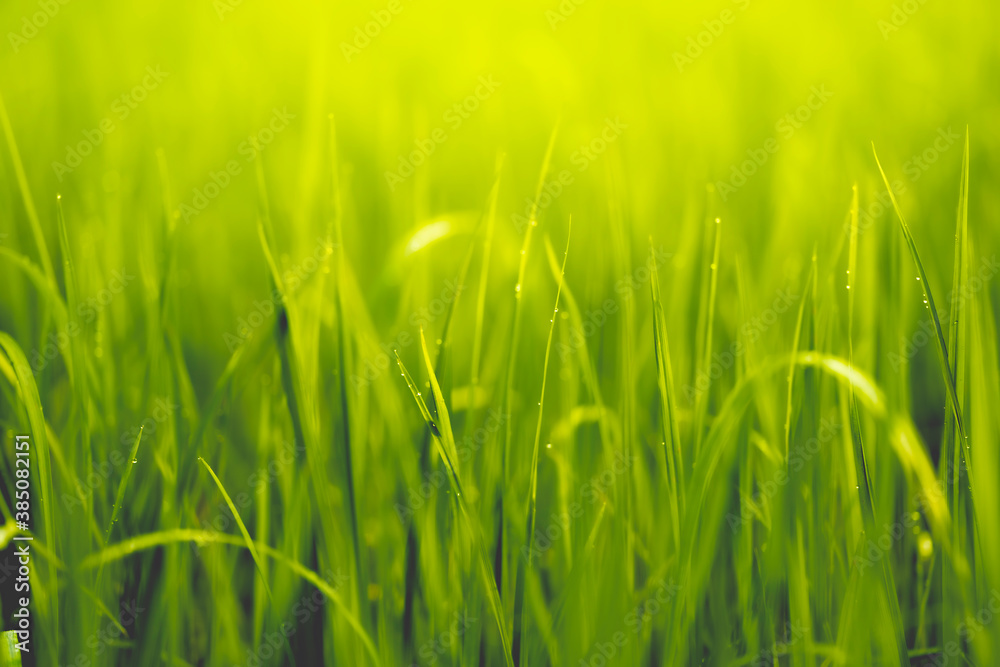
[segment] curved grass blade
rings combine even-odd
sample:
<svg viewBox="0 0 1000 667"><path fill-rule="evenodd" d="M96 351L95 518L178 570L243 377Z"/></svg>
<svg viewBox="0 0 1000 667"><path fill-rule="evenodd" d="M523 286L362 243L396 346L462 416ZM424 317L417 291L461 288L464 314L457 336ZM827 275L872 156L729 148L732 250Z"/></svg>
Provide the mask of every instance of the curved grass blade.
<svg viewBox="0 0 1000 667"><path fill-rule="evenodd" d="M254 543L243 521L229 495L212 468L202 457L197 458L208 471L222 495L239 528L245 543L254 561L264 588L271 606L272 612L274 611L274 603L272 594L267 581L267 575L264 564L257 551ZM290 662L294 665L294 661L288 641L283 641L282 646Z"/></svg>
<svg viewBox="0 0 1000 667"><path fill-rule="evenodd" d="M100 567L108 563L123 559L133 554L153 548L184 542L194 542L202 544L218 543L247 548L245 538L210 530L184 529L174 529L166 531L145 534L131 538L123 542L108 546L84 559L79 565L79 569L84 570ZM356 632L376 666L382 664L372 641L348 605L334 588L315 572L268 545L261 543L254 543L256 549L259 553L283 565L313 585L331 600L348 623Z"/></svg>
<svg viewBox="0 0 1000 667"><path fill-rule="evenodd" d="M961 555L953 552L948 541L949 518L947 508L935 495L937 481L926 451L920 444L913 426L905 417L888 411L884 395L869 377L839 357L809 351L769 360L737 382L720 407L719 416L709 430L701 456L696 463L689 491L689 499L682 523L679 573L689 593L676 597L674 621L679 624L674 636L684 639L690 629L692 618L690 612L698 602L698 596L709 575L713 557L695 557L714 553L715 532L704 527L722 525L726 505L719 502L719 496L729 492L712 485L718 474L726 474L732 461L735 440L729 436L738 424L744 410L750 405L754 389L764 378L781 371L787 372L789 361L800 366L819 369L856 389L856 395L873 417L888 422L893 434L891 440L895 453L905 468L913 472L927 500L925 510L945 550L960 565ZM668 648L668 664L682 664L686 649L682 642L676 642Z"/></svg>
<svg viewBox="0 0 1000 667"><path fill-rule="evenodd" d="M243 537L245 543L251 554L263 581L264 586L269 598L271 597L271 592L266 580L262 562L253 542L245 525L229 495L221 482L209 464L202 458L198 456L198 461L202 464L209 473L218 488L222 494L226 503L233 515Z"/></svg>

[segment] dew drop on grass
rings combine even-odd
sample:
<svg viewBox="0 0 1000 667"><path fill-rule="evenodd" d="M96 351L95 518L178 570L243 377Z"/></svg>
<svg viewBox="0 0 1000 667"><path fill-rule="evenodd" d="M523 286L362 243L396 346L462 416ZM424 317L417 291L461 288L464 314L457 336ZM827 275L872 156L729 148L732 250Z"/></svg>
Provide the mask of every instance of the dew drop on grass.
<svg viewBox="0 0 1000 667"><path fill-rule="evenodd" d="M134 464L136 464L137 463L137 459L133 459L132 462Z"/></svg>

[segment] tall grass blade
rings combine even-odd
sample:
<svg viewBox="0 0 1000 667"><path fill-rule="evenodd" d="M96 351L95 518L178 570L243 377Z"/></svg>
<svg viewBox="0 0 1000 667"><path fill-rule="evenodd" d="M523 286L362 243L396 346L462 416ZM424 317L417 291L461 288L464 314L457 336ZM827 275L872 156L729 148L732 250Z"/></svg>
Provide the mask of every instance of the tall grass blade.
<svg viewBox="0 0 1000 667"><path fill-rule="evenodd" d="M954 418L959 432L964 460L969 475L970 487L970 495L973 505L975 504L972 488L975 487L968 439L954 378L948 362L949 357L940 320L926 272L920 259L914 240L883 169L875 153L876 162L899 220L902 233L909 249L921 282L927 307L933 320L939 359Z"/></svg>
<svg viewBox="0 0 1000 667"><path fill-rule="evenodd" d="M534 538L537 503L537 483L539 448L544 406L544 401L550 355L555 326L558 316L559 301L562 289L572 227L572 217L568 225L566 245L556 293L555 304L550 324L543 363L538 415L532 451L525 535L525 547L522 551L523 556L518 562L518 570L515 581L513 659L516 665L522 665L522 643L527 631L527 617L523 614L524 594L526 586L526 579L531 576L533 551L530 546Z"/></svg>
<svg viewBox="0 0 1000 667"><path fill-rule="evenodd" d="M450 485L461 515L472 540L477 546L482 580L487 594L503 647L505 664L509 667L513 667L510 644L506 627L503 618L503 608L481 527L478 522L474 523L466 499L456 461L452 454L455 450L454 437L450 429L450 420L443 396L439 396L440 388L430 365L430 357L421 333L421 342L424 361L439 408L438 412L441 426L435 421L415 382L396 353L397 364L425 421L433 436L439 454L444 462ZM444 429L446 422L449 427Z"/></svg>
<svg viewBox="0 0 1000 667"><path fill-rule="evenodd" d="M865 532L874 536L876 523L873 500L873 493L862 439L860 417L853 382L849 387L850 430L853 446L859 496ZM893 576L889 563L889 557L879 559L881 575L882 592L890 620L898 654L898 665L901 667L910 665L900 609ZM852 203L848 268L848 332L849 364L853 370L853 319L857 280L856 267L858 228L858 192L855 184L853 191Z"/></svg>

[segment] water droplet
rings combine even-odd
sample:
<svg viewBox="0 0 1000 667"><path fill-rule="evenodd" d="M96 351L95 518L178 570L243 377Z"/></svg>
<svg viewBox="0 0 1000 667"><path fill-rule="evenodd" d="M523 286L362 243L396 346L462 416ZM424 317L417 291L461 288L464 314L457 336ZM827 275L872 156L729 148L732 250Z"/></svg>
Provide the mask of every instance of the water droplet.
<svg viewBox="0 0 1000 667"><path fill-rule="evenodd" d="M552 448L552 444L551 443L547 443L546 447L547 449L551 449Z"/></svg>
<svg viewBox="0 0 1000 667"><path fill-rule="evenodd" d="M134 464L136 464L137 463L137 459L133 459L132 462Z"/></svg>
<svg viewBox="0 0 1000 667"><path fill-rule="evenodd" d="M515 292L520 292L521 288L521 286L519 282L515 287Z"/></svg>
<svg viewBox="0 0 1000 667"><path fill-rule="evenodd" d="M917 281L920 281L920 277L918 275L916 278Z"/></svg>

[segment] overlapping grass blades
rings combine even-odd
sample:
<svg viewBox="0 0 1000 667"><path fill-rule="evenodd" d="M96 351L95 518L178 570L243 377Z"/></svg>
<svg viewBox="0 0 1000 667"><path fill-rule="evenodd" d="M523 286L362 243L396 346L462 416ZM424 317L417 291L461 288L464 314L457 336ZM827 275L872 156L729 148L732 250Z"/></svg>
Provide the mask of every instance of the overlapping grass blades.
<svg viewBox="0 0 1000 667"><path fill-rule="evenodd" d="M673 384L673 375L664 313L660 298L659 277L655 262L651 262L651 287L653 314L653 333L658 387L661 405L661 433L666 467L665 476L667 481L674 543L678 547L680 543L680 517L684 507L684 500L686 488L682 447L680 439L677 414L677 402Z"/></svg>
<svg viewBox="0 0 1000 667"><path fill-rule="evenodd" d="M921 283L926 304L934 323L935 339L942 373L948 394L951 407L960 438L960 448L964 456L964 461L969 477L971 486L975 487L968 439L954 377L949 362L949 355L940 320L926 272L921 261L912 235L897 201L893 190L872 146L875 160L900 223L900 228L909 249ZM974 497L970 491L970 501L975 505Z"/></svg>
<svg viewBox="0 0 1000 667"><path fill-rule="evenodd" d="M537 503L537 487L539 451L544 405L545 392L553 335L555 330L561 293L564 279L572 226L572 218L568 225L566 244L558 281L554 307L548 334L543 362L538 414L532 450L525 534L525 545L518 563L515 586L513 658L517 665L523 664L523 643L527 630L528 621L523 612L524 594L527 579L532 574L532 554L531 543L534 539Z"/></svg>
<svg viewBox="0 0 1000 667"><path fill-rule="evenodd" d="M850 432L853 445L854 460L857 477L857 486L865 534L875 535L876 522L873 501L873 491L862 438L862 431L854 384L850 382L848 390ZM895 641L897 665L903 667L909 664L909 660L894 579L888 558L880 558L879 563L880 579L879 597L889 617L892 635ZM850 214L851 218L848 269L848 325L847 329L848 337L849 365L853 370L853 324L855 295L857 291L857 272L856 268L858 229L858 192L854 187Z"/></svg>
<svg viewBox="0 0 1000 667"><path fill-rule="evenodd" d="M226 544L247 548L245 537L232 535L215 531L188 529L174 529L135 536L125 541L107 546L79 563L78 569L87 570L123 559L133 554L158 547L185 542L194 542L200 544ZM382 665L378 653L371 638L351 610L349 605L334 588L319 575L281 552L263 543L254 542L257 552L288 568L297 576L312 584L334 603L340 613L354 630L364 646L374 665Z"/></svg>
<svg viewBox="0 0 1000 667"><path fill-rule="evenodd" d="M53 506L55 502L46 424L35 380L27 359L17 342L6 332L0 331L0 349L8 358L17 379L18 389L28 420L32 437L32 463L37 469L37 494L32 497L33 506L37 503L42 520L42 534L45 546L53 556L58 557L60 550L59 540L55 528ZM55 568L49 563L43 587L39 587L38 603L41 614L49 620L56 635L50 639L57 651L60 640L59 631L59 583Z"/></svg>
<svg viewBox="0 0 1000 667"><path fill-rule="evenodd" d="M426 424L432 433L434 442L445 466L454 497L470 537L477 548L481 576L502 643L506 667L513 667L514 663L511 656L511 647L503 614L503 607L481 526L468 506L457 465L456 448L447 408L440 387L434 373L424 337L421 330L421 344L424 361L438 410L438 420L433 417L418 387L396 353L397 363Z"/></svg>

